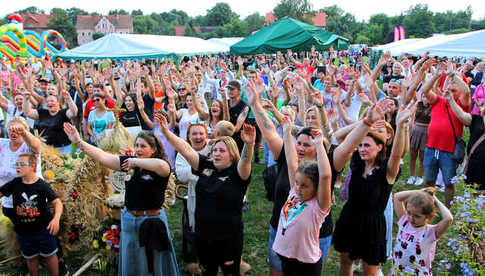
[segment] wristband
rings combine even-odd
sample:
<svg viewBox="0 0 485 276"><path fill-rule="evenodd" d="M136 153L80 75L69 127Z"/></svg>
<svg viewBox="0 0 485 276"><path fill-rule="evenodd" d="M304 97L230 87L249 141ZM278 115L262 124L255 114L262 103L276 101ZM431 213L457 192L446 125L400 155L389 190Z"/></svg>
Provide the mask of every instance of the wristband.
<svg viewBox="0 0 485 276"><path fill-rule="evenodd" d="M368 125L366 126L370 127L373 125L371 124L366 120L364 119L363 121L365 125Z"/></svg>

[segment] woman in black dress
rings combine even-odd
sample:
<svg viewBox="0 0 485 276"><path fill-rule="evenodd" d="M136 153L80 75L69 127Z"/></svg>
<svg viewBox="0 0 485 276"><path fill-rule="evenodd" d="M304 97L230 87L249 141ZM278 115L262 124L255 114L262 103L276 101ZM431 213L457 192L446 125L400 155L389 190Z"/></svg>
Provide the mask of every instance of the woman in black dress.
<svg viewBox="0 0 485 276"><path fill-rule="evenodd" d="M340 252L340 275L353 275L352 266L353 260L362 259L364 264L364 275L377 275L380 263L386 262L386 223L384 215L384 211L399 170L400 162L405 146L405 132L411 113L412 106L405 108L402 105L396 119L397 130L390 157L386 159L386 137L374 131L370 131L360 144L357 151L353 154L350 165L352 172L349 188L349 199L343 209L337 222L332 241L336 250Z"/></svg>
<svg viewBox="0 0 485 276"><path fill-rule="evenodd" d="M175 150L185 158L192 168L193 173L199 177L196 184L195 230L197 238L196 245L200 264L203 269L203 275L216 275L220 266L225 275L240 275L240 264L243 246L243 230L242 213L243 199L250 181L251 173L251 163L256 135L255 127L245 124L240 134L244 144L241 155L235 142L231 137L225 136L216 138L209 158L200 154L187 143L169 130L167 121L164 116L157 114L154 119L160 124L161 131Z"/></svg>

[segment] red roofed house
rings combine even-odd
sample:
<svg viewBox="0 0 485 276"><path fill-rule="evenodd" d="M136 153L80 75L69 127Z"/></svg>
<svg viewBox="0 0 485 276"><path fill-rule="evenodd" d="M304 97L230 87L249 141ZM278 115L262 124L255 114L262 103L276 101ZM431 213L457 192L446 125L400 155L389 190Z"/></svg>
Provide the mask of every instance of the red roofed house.
<svg viewBox="0 0 485 276"><path fill-rule="evenodd" d="M128 34L133 32L133 21L131 15L110 15L106 16L100 15L78 15L77 18L77 24L76 24L78 43L80 45L84 44L93 40L93 33L101 33L105 35L112 33L124 34Z"/></svg>
<svg viewBox="0 0 485 276"><path fill-rule="evenodd" d="M52 15L44 14L36 14L27 13L19 15L22 17L23 25L24 30L31 30L36 32L39 34L41 34L48 29L47 25L52 17Z"/></svg>
<svg viewBox="0 0 485 276"><path fill-rule="evenodd" d="M312 18L313 26L319 27L321 28L325 28L326 24L326 13L324 12L316 12L314 16ZM273 23L279 19L272 13L267 13L265 17L265 25L269 25Z"/></svg>

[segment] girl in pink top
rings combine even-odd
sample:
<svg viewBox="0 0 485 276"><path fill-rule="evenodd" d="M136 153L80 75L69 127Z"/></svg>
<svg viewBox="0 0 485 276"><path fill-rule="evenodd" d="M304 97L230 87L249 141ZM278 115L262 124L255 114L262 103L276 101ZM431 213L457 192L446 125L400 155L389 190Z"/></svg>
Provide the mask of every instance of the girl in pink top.
<svg viewBox="0 0 485 276"><path fill-rule="evenodd" d="M482 104L480 103L485 102L485 84L479 84L475 89L475 91L472 97L472 102L474 102L474 107L471 112L471 114L478 115L480 115L479 104Z"/></svg>
<svg viewBox="0 0 485 276"><path fill-rule="evenodd" d="M432 276L432 271L431 264L433 262L437 241L442 234L451 226L453 219L452 215L448 209L435 196L436 188L423 188L425 189L410 191L405 191L395 194L394 208L399 219L398 224L399 228L394 249L393 260L393 275L401 275L409 273L416 276ZM434 216L434 205L439 209L442 219L437 225L429 225Z"/></svg>
<svg viewBox="0 0 485 276"><path fill-rule="evenodd" d="M280 219L273 248L280 258L284 275L321 275L321 264L319 260L321 256L321 251L319 247L319 230L330 209L331 203L331 167L323 143L323 136L321 130L312 130L313 141L317 154L317 161L306 161L299 166L295 144L291 132L292 127L287 116L283 120L284 149L287 157L288 172L291 189L287 200L281 211Z"/></svg>

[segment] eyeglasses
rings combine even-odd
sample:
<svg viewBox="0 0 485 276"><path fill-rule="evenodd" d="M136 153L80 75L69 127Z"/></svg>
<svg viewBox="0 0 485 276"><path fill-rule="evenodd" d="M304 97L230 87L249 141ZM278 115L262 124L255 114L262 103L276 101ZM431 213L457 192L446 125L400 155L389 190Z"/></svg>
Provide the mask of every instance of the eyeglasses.
<svg viewBox="0 0 485 276"><path fill-rule="evenodd" d="M97 98L92 100L94 101L92 102L97 102L101 101L101 99Z"/></svg>
<svg viewBox="0 0 485 276"><path fill-rule="evenodd" d="M22 167L20 168L26 167L32 165L31 163L17 162L15 164L16 167Z"/></svg>

